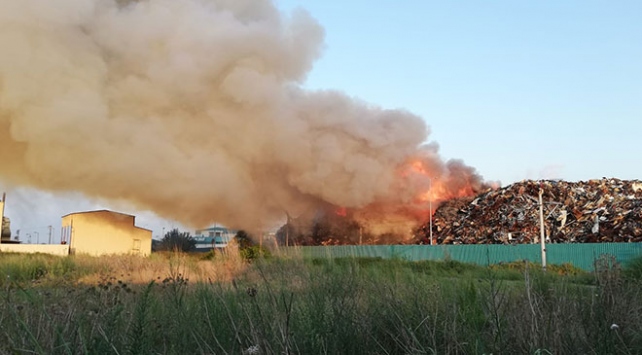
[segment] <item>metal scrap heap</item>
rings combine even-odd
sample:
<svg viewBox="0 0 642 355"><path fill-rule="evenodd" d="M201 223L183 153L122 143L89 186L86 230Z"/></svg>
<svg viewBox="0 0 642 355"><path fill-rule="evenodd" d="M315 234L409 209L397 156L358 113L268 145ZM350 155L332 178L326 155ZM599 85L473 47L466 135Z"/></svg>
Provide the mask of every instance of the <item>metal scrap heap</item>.
<svg viewBox="0 0 642 355"><path fill-rule="evenodd" d="M432 219L433 229L433 237L437 244L505 244L538 242L540 234L539 211L539 189L543 190L543 213L546 238L548 242L561 243L638 242L642 241L642 183L638 180L603 179L597 180L590 180L586 182L570 182L550 180L524 181L499 189L488 191L473 197L457 199L445 202L436 210ZM417 229L417 236L421 243L427 244L429 240L429 222Z"/></svg>

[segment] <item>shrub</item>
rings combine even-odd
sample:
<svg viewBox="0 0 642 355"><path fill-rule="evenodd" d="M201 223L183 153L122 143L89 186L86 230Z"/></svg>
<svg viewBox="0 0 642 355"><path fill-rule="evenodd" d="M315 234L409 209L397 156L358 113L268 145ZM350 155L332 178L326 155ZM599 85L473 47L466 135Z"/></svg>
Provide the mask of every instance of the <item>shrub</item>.
<svg viewBox="0 0 642 355"><path fill-rule="evenodd" d="M174 251L189 252L195 249L196 245L196 241L192 238L189 232L181 232L177 229L172 229L171 231L167 232L163 238L162 238L158 247L158 250L165 251Z"/></svg>
<svg viewBox="0 0 642 355"><path fill-rule="evenodd" d="M255 244L250 235L242 230L238 231L234 239L238 246L239 252L242 258L247 261L251 261L259 258L266 257L270 257L270 252L266 249L260 246Z"/></svg>
<svg viewBox="0 0 642 355"><path fill-rule="evenodd" d="M214 249L213 249L205 253L201 256L200 255L200 260L214 260L215 258L215 253L216 253Z"/></svg>
<svg viewBox="0 0 642 355"><path fill-rule="evenodd" d="M635 280L642 280L642 256L640 256L631 260L624 265L622 272L624 277L628 279Z"/></svg>
<svg viewBox="0 0 642 355"><path fill-rule="evenodd" d="M253 245L245 248L239 249L240 254L243 259L247 261L251 261L259 258L263 258L268 257L272 254L266 249L257 245Z"/></svg>

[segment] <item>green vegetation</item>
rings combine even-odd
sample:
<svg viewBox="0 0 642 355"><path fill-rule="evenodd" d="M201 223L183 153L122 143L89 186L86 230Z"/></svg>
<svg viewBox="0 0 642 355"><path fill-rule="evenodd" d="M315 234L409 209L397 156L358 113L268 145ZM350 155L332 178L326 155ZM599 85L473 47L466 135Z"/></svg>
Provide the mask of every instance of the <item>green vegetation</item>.
<svg viewBox="0 0 642 355"><path fill-rule="evenodd" d="M624 276L630 280L635 281L642 282L642 257L638 257L631 260L624 266L623 271Z"/></svg>
<svg viewBox="0 0 642 355"><path fill-rule="evenodd" d="M77 279L84 275L94 272L96 270L91 266L80 269L75 261L71 258L53 257L49 255L37 254L24 254L0 253L0 287L7 287L14 283L23 283L25 282L38 283L44 279L60 281L71 280Z"/></svg>
<svg viewBox="0 0 642 355"><path fill-rule="evenodd" d="M261 258L268 258L272 255L267 249L262 247L254 242L252 237L246 232L242 230L237 232L234 238L234 242L238 245L238 248L241 258L245 260L250 262L256 259Z"/></svg>
<svg viewBox="0 0 642 355"><path fill-rule="evenodd" d="M92 258L74 257L65 258L0 254L0 299L0 353L81 354L413 354L567 354L587 353L606 354L634 354L642 352L642 287L639 280L641 261L621 266L607 258L599 260L593 273L586 273L566 265L552 267L544 274L536 264L516 263L484 267L454 262L386 260L373 258L345 259L255 258L251 263L232 253L205 260L199 255L165 254L146 259L117 257Z"/></svg>
<svg viewBox="0 0 642 355"><path fill-rule="evenodd" d="M177 229L172 229L165 234L158 244L157 250L162 251L172 251L189 252L194 250L196 246L196 242L189 232L181 232Z"/></svg>

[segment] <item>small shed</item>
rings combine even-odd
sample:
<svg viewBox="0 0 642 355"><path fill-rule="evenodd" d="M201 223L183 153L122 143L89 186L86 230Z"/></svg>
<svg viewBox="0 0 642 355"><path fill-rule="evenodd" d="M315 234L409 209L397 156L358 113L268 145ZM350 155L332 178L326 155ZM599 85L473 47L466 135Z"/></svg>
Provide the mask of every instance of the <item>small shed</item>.
<svg viewBox="0 0 642 355"><path fill-rule="evenodd" d="M62 242L69 244L71 254L105 255L114 254L131 254L143 256L147 256L151 254L152 232L153 231L135 226L135 216L107 210L99 210L73 213L63 216L61 234Z"/></svg>

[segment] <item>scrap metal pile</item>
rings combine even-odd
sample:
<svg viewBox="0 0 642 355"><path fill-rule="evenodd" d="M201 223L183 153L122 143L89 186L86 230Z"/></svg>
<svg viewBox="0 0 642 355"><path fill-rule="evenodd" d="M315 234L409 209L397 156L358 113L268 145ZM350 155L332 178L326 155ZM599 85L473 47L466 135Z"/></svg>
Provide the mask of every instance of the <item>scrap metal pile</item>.
<svg viewBox="0 0 642 355"><path fill-rule="evenodd" d="M296 245L300 246L323 245L335 245L350 244L355 245L359 243L360 227L354 220L336 214L330 211L320 210L310 214L305 214L297 218L288 218L287 223L280 228L276 234L277 239L280 245Z"/></svg>
<svg viewBox="0 0 642 355"><path fill-rule="evenodd" d="M543 190L543 211L546 241L554 243L642 242L642 182L603 178L584 182L571 182L546 180L520 182L501 189L491 190L476 196L446 201L435 212L432 219L433 231L433 240L438 244L493 244L530 243L539 241L540 232L539 213L539 189ZM420 242L427 244L429 240L429 222L417 229L416 235Z"/></svg>
<svg viewBox="0 0 642 355"><path fill-rule="evenodd" d="M276 233L277 242L281 245L313 246L314 245L378 245L399 244L403 238L399 235L391 233L378 234L376 235L369 232L354 218L352 211L343 209L339 212L335 206L328 206L324 209L314 210L297 217L288 217L287 223L280 228ZM408 239L404 241L408 244Z"/></svg>

